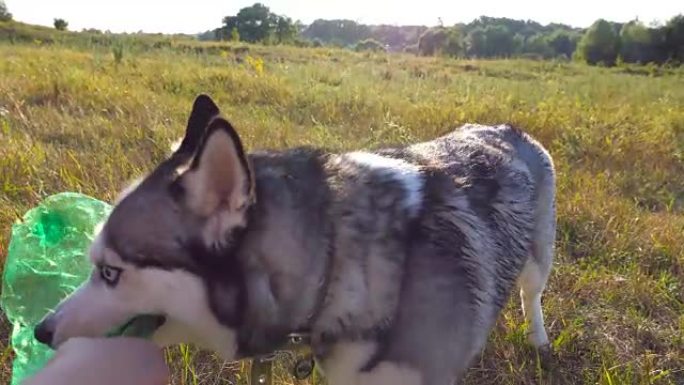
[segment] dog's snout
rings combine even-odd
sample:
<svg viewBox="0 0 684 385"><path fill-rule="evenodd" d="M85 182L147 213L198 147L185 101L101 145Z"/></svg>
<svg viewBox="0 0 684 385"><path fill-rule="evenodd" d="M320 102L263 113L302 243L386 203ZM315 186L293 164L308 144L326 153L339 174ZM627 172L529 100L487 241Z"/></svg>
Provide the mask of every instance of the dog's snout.
<svg viewBox="0 0 684 385"><path fill-rule="evenodd" d="M35 327L34 331L34 335L35 339L44 344L50 346L52 345L54 334L54 327L46 319L39 324Z"/></svg>

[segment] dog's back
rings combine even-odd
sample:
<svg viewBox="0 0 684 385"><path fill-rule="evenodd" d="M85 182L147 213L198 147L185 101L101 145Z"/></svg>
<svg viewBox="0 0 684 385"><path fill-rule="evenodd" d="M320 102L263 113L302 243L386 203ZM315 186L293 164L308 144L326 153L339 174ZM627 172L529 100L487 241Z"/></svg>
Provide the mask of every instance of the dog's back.
<svg viewBox="0 0 684 385"><path fill-rule="evenodd" d="M373 156L386 158L387 167L395 167L395 180L403 182L406 202L414 201L411 188L417 184L418 174L422 184L419 209L406 219L411 224L402 229L402 244L407 246L404 258L377 254L360 264L374 287L379 290L369 296L384 295L383 307L370 304L362 319L373 325L366 317L375 310L382 309L377 318L385 317L389 325L383 339L375 341L374 354L363 368L370 374L383 370L391 363L402 363L419 371L423 385L446 384L461 376L482 348L493 325L517 281L520 285L524 311L531 325L530 341L538 348L548 343L543 321L540 298L551 266L555 230L554 173L552 161L546 150L533 139L518 129L505 125L495 127L466 125L442 137L402 148L382 149L373 152ZM396 299L396 313L387 300L396 289L399 294ZM401 269L402 275L374 275L376 271L385 272ZM379 263L391 258L395 263Z"/></svg>

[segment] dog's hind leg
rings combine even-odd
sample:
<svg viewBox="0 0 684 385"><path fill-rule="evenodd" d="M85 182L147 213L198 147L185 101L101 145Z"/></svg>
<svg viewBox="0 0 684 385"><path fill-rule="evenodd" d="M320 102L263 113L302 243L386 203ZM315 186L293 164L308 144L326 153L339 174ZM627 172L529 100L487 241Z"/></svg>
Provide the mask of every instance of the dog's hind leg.
<svg viewBox="0 0 684 385"><path fill-rule="evenodd" d="M544 323L544 318L541 303L541 297L547 281L552 265L554 249L556 226L555 201L555 179L553 173L547 171L543 177L538 183L537 206L533 231L531 256L526 263L519 278L520 294L524 316L529 325L530 329L528 338L531 344L538 348L546 347L549 342Z"/></svg>
<svg viewBox="0 0 684 385"><path fill-rule="evenodd" d="M537 264L530 260L526 264L519 279L520 285L520 294L524 316L529 325L530 330L528 337L530 343L537 348L545 347L549 342L544 323L544 318L541 303L541 296L545 286L549 271L543 272Z"/></svg>

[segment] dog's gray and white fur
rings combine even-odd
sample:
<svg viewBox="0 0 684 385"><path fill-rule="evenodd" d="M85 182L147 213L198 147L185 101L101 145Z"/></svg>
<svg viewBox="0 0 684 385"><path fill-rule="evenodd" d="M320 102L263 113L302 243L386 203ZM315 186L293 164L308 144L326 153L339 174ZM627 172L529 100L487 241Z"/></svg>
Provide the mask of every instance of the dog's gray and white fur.
<svg viewBox="0 0 684 385"><path fill-rule="evenodd" d="M185 136L179 148L119 201L91 247L90 256L95 267L91 279L65 301L36 328L36 338L54 347L75 336L99 336L140 314L159 314L167 318L153 338L162 345L188 341L218 352L227 360L271 351L290 331L311 331L317 358L330 385L447 385L459 380L483 346L512 289L518 283L533 346L543 347L548 343L540 300L552 263L555 228L555 178L552 160L546 150L527 134L508 125L495 126L467 125L432 141L402 147L342 153L303 149L246 153L235 130L208 96L200 95L194 103Z"/></svg>

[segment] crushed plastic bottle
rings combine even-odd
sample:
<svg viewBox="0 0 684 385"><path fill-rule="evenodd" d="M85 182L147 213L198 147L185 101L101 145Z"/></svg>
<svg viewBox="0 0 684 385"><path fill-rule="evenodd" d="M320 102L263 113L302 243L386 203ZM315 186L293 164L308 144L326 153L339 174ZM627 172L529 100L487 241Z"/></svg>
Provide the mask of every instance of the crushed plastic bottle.
<svg viewBox="0 0 684 385"><path fill-rule="evenodd" d="M15 354L11 385L20 385L24 379L34 374L47 363L53 353L51 349L35 340L33 330L39 321L64 298L71 293L89 277L92 268L87 259L87 251L98 225L104 221L111 211L111 206L107 203L79 193L66 192L50 196L25 214L22 220L13 225L3 277L0 298L0 306L13 326L11 342ZM157 324L144 316L135 322L131 322L128 329L113 331L109 336L120 335L149 336Z"/></svg>
<svg viewBox="0 0 684 385"><path fill-rule="evenodd" d="M12 385L18 385L25 378L34 373L43 366L52 355L52 351L34 339L33 329L46 313L82 283L90 274L90 267L85 257L85 253L94 233L95 228L110 212L110 206L104 202L76 193L61 193L47 198L38 206L28 211L21 220L13 225L3 277L0 299L0 306L13 326L11 340L14 353Z"/></svg>
<svg viewBox="0 0 684 385"><path fill-rule="evenodd" d="M81 194L66 192L48 197L38 206L28 211L21 220L13 225L3 277L0 306L13 326L11 340L14 353L12 385L19 385L23 379L33 374L43 366L53 354L52 350L34 339L33 329L40 320L64 298L76 289L90 275L91 267L86 257L88 247L93 238L96 226L104 220L112 208L106 203Z"/></svg>

